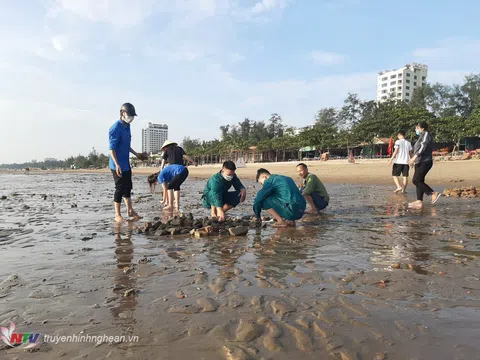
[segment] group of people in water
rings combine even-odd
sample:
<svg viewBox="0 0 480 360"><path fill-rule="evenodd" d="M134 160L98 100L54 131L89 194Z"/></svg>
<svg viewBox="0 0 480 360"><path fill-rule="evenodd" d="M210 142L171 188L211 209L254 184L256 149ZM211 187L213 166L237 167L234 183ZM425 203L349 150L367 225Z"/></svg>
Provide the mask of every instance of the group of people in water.
<svg viewBox="0 0 480 360"><path fill-rule="evenodd" d="M324 185L316 175L309 172L306 164L301 163L296 166L297 173L303 180L301 186L297 186L291 177L271 173L265 168L257 169L256 180L262 187L255 197L253 205L254 220L261 221L261 213L263 209L276 220L274 227L282 227L295 226L295 221L300 219L306 213L315 214L329 206L330 198ZM417 189L417 201L408 204L412 208L422 208L424 194L431 195L433 205L441 195L433 191L425 182L425 177L433 165L432 151L433 147L433 139L428 130L428 123L420 122L416 127L416 132L419 137L413 148L405 138L405 132L399 130L394 152L388 163L394 163L392 173L397 188L394 193L406 192L410 166L416 167L413 182ZM120 222L125 221L121 214L121 202L124 197L128 216L137 219L141 218L133 210L130 197L132 188L131 170L129 162L129 153L134 154L139 160L148 160L148 153L138 153L131 148L130 124L137 115L134 106L127 102L120 108L120 118L109 130L110 156L110 166L115 182L114 204L115 208L115 221ZM163 155L160 171L148 176L148 182L153 193L157 184L161 185L163 192L163 209L180 211L180 188L189 175L188 164L196 164L177 143L166 140L162 147ZM235 162L229 160L224 162L220 171L212 175L208 180L202 195L202 205L220 222L225 221L226 213L247 199L247 191L237 175ZM399 176L403 176L403 182L400 186Z"/></svg>

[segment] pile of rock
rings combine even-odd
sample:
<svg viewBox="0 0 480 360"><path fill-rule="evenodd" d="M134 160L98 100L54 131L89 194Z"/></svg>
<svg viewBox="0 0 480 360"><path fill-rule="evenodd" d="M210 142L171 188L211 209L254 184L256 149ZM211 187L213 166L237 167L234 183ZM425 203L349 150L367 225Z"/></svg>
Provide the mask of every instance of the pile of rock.
<svg viewBox="0 0 480 360"><path fill-rule="evenodd" d="M183 214L175 217L166 222L158 221L154 223L150 222L146 222L142 228L137 229L138 233L142 233L159 236L180 235L184 235L188 234L196 238L200 238L212 235L225 235L229 234L233 236L239 236L246 235L250 228L258 228L265 227L266 223L252 221L249 216L228 219L224 222L218 222L218 220L206 217L195 219L191 213L187 215Z"/></svg>
<svg viewBox="0 0 480 360"><path fill-rule="evenodd" d="M445 189L442 194L446 197L452 197L473 198L480 197L480 187L476 187L470 186L471 187L453 188Z"/></svg>

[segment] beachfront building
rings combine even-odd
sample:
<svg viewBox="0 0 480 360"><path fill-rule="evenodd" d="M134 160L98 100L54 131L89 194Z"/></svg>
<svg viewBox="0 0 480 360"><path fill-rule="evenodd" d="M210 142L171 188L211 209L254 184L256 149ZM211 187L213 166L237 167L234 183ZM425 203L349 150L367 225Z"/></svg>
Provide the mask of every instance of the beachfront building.
<svg viewBox="0 0 480 360"><path fill-rule="evenodd" d="M156 124L149 121L148 127L142 130L142 152L146 152L150 154L156 154L160 152L162 144L167 140L168 136L168 125L164 124Z"/></svg>
<svg viewBox="0 0 480 360"><path fill-rule="evenodd" d="M426 82L428 70L427 65L414 63L405 65L403 68L392 70L387 70L379 72L377 79L377 101L384 101L388 99L393 99L408 102L412 99L413 93L416 88L423 86Z"/></svg>

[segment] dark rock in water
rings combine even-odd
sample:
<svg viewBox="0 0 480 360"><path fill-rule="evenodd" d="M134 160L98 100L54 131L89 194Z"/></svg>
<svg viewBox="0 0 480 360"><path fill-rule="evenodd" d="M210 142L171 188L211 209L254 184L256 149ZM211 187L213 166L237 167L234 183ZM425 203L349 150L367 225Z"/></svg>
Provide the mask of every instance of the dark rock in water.
<svg viewBox="0 0 480 360"><path fill-rule="evenodd" d="M136 229L136 233L138 234L142 234L143 232L143 230L139 228L140 229Z"/></svg>
<svg viewBox="0 0 480 360"><path fill-rule="evenodd" d="M144 225L144 231L147 232L149 231L152 226L152 223L150 222L146 222Z"/></svg>
<svg viewBox="0 0 480 360"><path fill-rule="evenodd" d="M47 200L47 195L43 195L43 200Z"/></svg>
<svg viewBox="0 0 480 360"><path fill-rule="evenodd" d="M192 221L194 220L193 214L191 213L188 214L188 219Z"/></svg>
<svg viewBox="0 0 480 360"><path fill-rule="evenodd" d="M242 226L236 226L238 227L233 227L229 228L229 231L231 235L236 236L240 236L245 235L248 233L249 229L248 227Z"/></svg>
<svg viewBox="0 0 480 360"><path fill-rule="evenodd" d="M7 198L7 196L3 195L2 197L1 195L1 200L6 200Z"/></svg>
<svg viewBox="0 0 480 360"><path fill-rule="evenodd" d="M184 222L183 226L191 228L193 227L193 221L189 219L186 219Z"/></svg>
<svg viewBox="0 0 480 360"><path fill-rule="evenodd" d="M88 241L93 239L93 237L85 237L81 238L81 241Z"/></svg>
<svg viewBox="0 0 480 360"><path fill-rule="evenodd" d="M160 217L154 217L154 221L159 221L160 219Z"/></svg>
<svg viewBox="0 0 480 360"><path fill-rule="evenodd" d="M21 208L24 210L27 210L31 208L27 205L25 205Z"/></svg>
<svg viewBox="0 0 480 360"><path fill-rule="evenodd" d="M184 224L185 219L183 218L175 218L173 219L168 223L172 226L183 226Z"/></svg>
<svg viewBox="0 0 480 360"><path fill-rule="evenodd" d="M204 226L209 226L213 224L213 220L211 219L207 219L209 218L205 219L204 218L203 225Z"/></svg>
<svg viewBox="0 0 480 360"><path fill-rule="evenodd" d="M77 208L78 207L77 204L71 204L71 208Z"/></svg>
<svg viewBox="0 0 480 360"><path fill-rule="evenodd" d="M91 251L94 249L92 248L82 248L82 251Z"/></svg>
<svg viewBox="0 0 480 360"><path fill-rule="evenodd" d="M180 232L180 234L189 234L191 230L190 228L182 228Z"/></svg>
<svg viewBox="0 0 480 360"><path fill-rule="evenodd" d="M136 290L134 289L128 289L130 290L126 290L123 295L125 297L136 295Z"/></svg>
<svg viewBox="0 0 480 360"><path fill-rule="evenodd" d="M229 233L228 230L227 230L224 228L218 230L219 234L220 235L225 235Z"/></svg>
<svg viewBox="0 0 480 360"><path fill-rule="evenodd" d="M155 234L157 236L165 236L170 234L167 230L163 229L160 229L156 231Z"/></svg>
<svg viewBox="0 0 480 360"><path fill-rule="evenodd" d="M194 222L194 227L197 228L203 227L203 220L201 219L196 219Z"/></svg>
<svg viewBox="0 0 480 360"><path fill-rule="evenodd" d="M163 224L161 223L163 222L159 221L154 224L152 226L149 230L149 232L153 233Z"/></svg>
<svg viewBox="0 0 480 360"><path fill-rule="evenodd" d="M159 229L164 230L165 230L170 226L168 224L164 223L159 227Z"/></svg>

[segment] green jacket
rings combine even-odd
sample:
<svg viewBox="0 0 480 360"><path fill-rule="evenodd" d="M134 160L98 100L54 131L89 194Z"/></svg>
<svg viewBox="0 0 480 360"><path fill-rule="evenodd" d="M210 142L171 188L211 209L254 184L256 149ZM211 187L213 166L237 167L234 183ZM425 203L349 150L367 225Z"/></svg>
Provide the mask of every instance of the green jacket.
<svg viewBox="0 0 480 360"><path fill-rule="evenodd" d="M220 171L210 177L207 183L203 193L202 199L208 196L210 202L213 206L217 207L221 207L224 205L223 201L223 197L228 191L232 186L238 191L245 188L235 173L232 181L225 180Z"/></svg>
<svg viewBox="0 0 480 360"><path fill-rule="evenodd" d="M320 194L327 203L329 203L329 196L326 189L324 185L316 175L314 174L309 173L305 179L303 180L303 184L302 193L309 195L310 195L314 192L316 192Z"/></svg>
<svg viewBox="0 0 480 360"><path fill-rule="evenodd" d="M284 218L289 219L291 214L286 213L291 213L298 214L300 218L305 211L306 205L306 201L293 180L289 177L281 175L271 175L266 181L265 179L262 189L257 194L253 206L253 210L257 218L260 217L260 214L266 200L271 197L275 198L280 206L280 209L274 209Z"/></svg>

